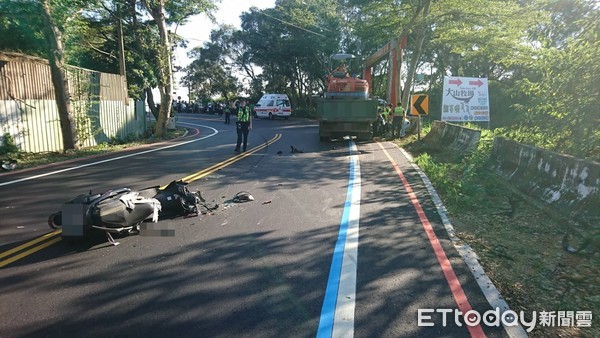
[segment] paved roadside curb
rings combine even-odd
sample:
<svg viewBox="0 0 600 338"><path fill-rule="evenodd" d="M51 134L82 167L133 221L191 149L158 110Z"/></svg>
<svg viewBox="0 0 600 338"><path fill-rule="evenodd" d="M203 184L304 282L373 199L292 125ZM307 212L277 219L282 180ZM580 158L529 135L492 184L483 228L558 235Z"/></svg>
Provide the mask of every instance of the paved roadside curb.
<svg viewBox="0 0 600 338"><path fill-rule="evenodd" d="M189 130L194 128L185 128L186 130L183 135L176 138L155 143L144 144L130 147L123 149L119 150L111 151L104 153L75 158L57 162L49 163L33 167L30 167L22 169L0 173L0 177L10 176L42 169L52 168L53 167L76 162L89 159L94 159L106 157L117 154L120 154L132 151L136 151L142 149L165 145L182 139L187 137L191 137L200 133L196 128L197 133L188 136Z"/></svg>
<svg viewBox="0 0 600 338"><path fill-rule="evenodd" d="M403 148L394 143L399 149L403 155L420 176L428 191L451 241L463 260L467 265L486 299L492 308L498 308L501 313L512 311L478 261L478 257L474 250L466 243L456 236L453 226L450 221L447 211L441 199L437 193L431 182L425 174L415 162L411 155ZM528 337L527 333L521 325L516 325L512 326L503 326L509 337L514 338Z"/></svg>

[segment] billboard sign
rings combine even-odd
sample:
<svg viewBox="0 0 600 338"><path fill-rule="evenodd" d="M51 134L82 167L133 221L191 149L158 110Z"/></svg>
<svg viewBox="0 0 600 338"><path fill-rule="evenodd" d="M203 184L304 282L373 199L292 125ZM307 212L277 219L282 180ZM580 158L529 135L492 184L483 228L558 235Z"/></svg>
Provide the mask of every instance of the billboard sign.
<svg viewBox="0 0 600 338"><path fill-rule="evenodd" d="M489 101L488 90L488 82L487 78L477 78L463 77L445 76L443 88L442 110L441 121L456 122L475 122L490 121Z"/></svg>

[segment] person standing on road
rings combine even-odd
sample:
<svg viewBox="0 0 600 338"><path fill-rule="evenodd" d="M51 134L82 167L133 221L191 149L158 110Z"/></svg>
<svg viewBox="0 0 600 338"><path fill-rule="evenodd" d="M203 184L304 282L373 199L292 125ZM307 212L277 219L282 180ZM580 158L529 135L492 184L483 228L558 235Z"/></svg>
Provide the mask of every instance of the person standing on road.
<svg viewBox="0 0 600 338"><path fill-rule="evenodd" d="M394 109L393 113L392 130L392 138L398 138L402 136L402 128L405 116L404 115L404 110L402 106L400 101L399 101ZM397 131L397 135L396 137L396 133Z"/></svg>
<svg viewBox="0 0 600 338"><path fill-rule="evenodd" d="M225 117L225 124L230 124L231 108L232 110L231 103L227 101L224 109Z"/></svg>
<svg viewBox="0 0 600 338"><path fill-rule="evenodd" d="M383 135L385 126L386 124L386 120L383 114L383 110L380 106L377 111L377 116L376 121L373 125L373 135L375 136L379 136Z"/></svg>
<svg viewBox="0 0 600 338"><path fill-rule="evenodd" d="M249 108L246 104L246 100L242 100L237 112L237 120L236 124L237 136L237 144L235 149L236 153L240 151L240 147L242 144L242 137L243 139L243 146L242 151L246 152L247 146L247 142L249 131L252 127L252 119Z"/></svg>
<svg viewBox="0 0 600 338"><path fill-rule="evenodd" d="M392 129L393 116L393 112L394 108L392 103L389 103L387 107L386 106L387 112L387 120L386 129L385 133L391 133Z"/></svg>

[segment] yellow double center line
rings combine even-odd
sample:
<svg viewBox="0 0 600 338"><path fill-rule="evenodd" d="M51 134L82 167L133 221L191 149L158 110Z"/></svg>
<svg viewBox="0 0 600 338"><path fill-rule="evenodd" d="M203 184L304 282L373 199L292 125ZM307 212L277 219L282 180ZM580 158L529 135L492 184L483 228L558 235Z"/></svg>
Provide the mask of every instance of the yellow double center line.
<svg viewBox="0 0 600 338"><path fill-rule="evenodd" d="M54 237L61 234L63 230L56 230L47 234L46 234L0 254L0 268L12 263L27 256L54 244L61 241L62 237ZM276 142L282 137L281 134L276 134L274 138L246 152L240 154L195 173L182 178L183 181L190 183L200 179L213 173L218 170L230 165L263 149Z"/></svg>
<svg viewBox="0 0 600 338"><path fill-rule="evenodd" d="M32 240L12 249L2 253L0 253L0 268L29 255L49 246L60 241L61 237L54 238L48 241L48 239L61 234L62 230L56 230ZM39 245L29 249L16 255L9 258L5 259L4 258L26 249L39 243L44 242Z"/></svg>
<svg viewBox="0 0 600 338"><path fill-rule="evenodd" d="M261 145L254 148L249 151L241 153L233 157L202 170L193 174L187 176L181 179L185 182L190 183L200 179L213 173L218 170L230 165L252 154L261 150L278 141L282 137L281 134L276 134L274 138L266 142Z"/></svg>

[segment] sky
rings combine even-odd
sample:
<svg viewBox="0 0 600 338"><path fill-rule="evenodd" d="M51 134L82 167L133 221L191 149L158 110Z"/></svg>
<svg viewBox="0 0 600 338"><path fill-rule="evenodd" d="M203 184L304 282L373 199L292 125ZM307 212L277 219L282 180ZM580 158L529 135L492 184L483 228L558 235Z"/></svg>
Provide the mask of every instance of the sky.
<svg viewBox="0 0 600 338"><path fill-rule="evenodd" d="M247 12L252 7L257 7L258 9L273 8L275 5L275 0L222 0L218 5L218 10L215 14L217 23L213 24L204 14L198 15L191 17L185 25L177 27L176 33L188 41L188 49L177 48L175 55L174 65L184 67L188 65L191 61L187 56L187 52L195 47L203 45L203 43L209 40L211 30L216 29L219 24L227 24L235 27L240 28L240 16L243 12ZM182 73L175 73L175 87L176 97L181 96L183 100L187 100L187 88L182 87L179 83Z"/></svg>

